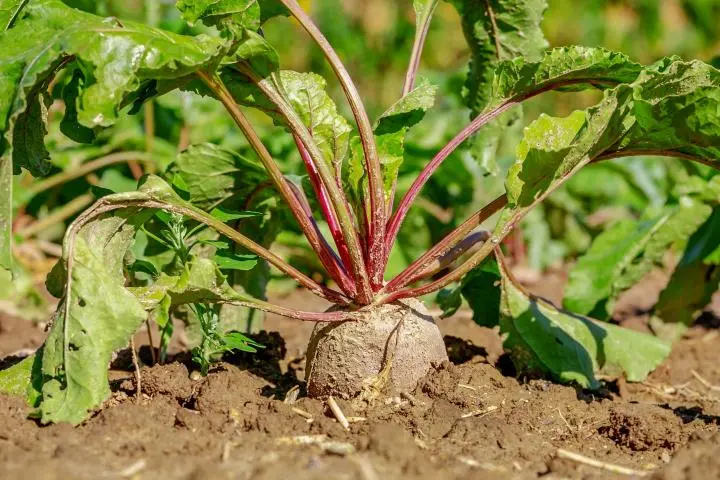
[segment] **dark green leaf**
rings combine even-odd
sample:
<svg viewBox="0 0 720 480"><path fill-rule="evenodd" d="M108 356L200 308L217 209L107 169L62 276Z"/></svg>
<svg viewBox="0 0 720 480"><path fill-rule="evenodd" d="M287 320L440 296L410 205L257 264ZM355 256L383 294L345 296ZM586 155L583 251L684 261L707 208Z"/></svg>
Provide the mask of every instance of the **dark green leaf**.
<svg viewBox="0 0 720 480"><path fill-rule="evenodd" d="M439 291L436 297L435 301L442 310L441 318L448 318L455 314L462 304L461 292L459 287L457 286L450 288L446 288Z"/></svg>
<svg viewBox="0 0 720 480"><path fill-rule="evenodd" d="M464 33L471 50L470 70L465 86L465 96L468 105L475 114L483 110L489 103L489 90L495 66L499 61L508 60L518 57L524 57L530 60L536 60L547 44L540 26L547 5L545 0L487 0L482 2L473 0L450 0L460 14Z"/></svg>
<svg viewBox="0 0 720 480"><path fill-rule="evenodd" d="M45 91L45 85L40 85L28 93L26 110L18 115L14 124L12 142L12 154L15 173L19 173L21 167L26 168L32 175L37 177L47 175L51 169L50 156L45 146L44 138L47 133L47 108L51 101L49 96Z"/></svg>
<svg viewBox="0 0 720 480"><path fill-rule="evenodd" d="M467 105L471 110L471 115L475 116L489 106L494 71L499 62L519 57L523 57L529 60L536 60L547 44L540 27L544 12L547 6L545 0L486 0L481 2L472 0L450 0L460 14L464 33L471 50L470 66L463 93ZM499 171L495 159L499 140L506 126L518 121L522 114L518 107L502 115L476 135L472 152L486 173L495 174Z"/></svg>
<svg viewBox="0 0 720 480"><path fill-rule="evenodd" d="M224 270L250 270L256 266L259 258L253 254L241 254L226 250L219 250L215 255L214 260L218 267Z"/></svg>
<svg viewBox="0 0 720 480"><path fill-rule="evenodd" d="M65 114L60 124L60 129L64 135L73 140L80 143L92 143L95 139L95 133L92 129L78 123L78 99L81 95L82 89L85 82L85 77L80 69L75 69L71 79L63 89L62 95L65 106Z"/></svg>
<svg viewBox="0 0 720 480"><path fill-rule="evenodd" d="M471 271L462 279L461 288L461 292L473 312L473 320L479 325L486 327L493 327L499 323L500 315L500 274L497 264L493 259L489 259Z"/></svg>
<svg viewBox="0 0 720 480"><path fill-rule="evenodd" d="M680 265L690 264L699 261L711 265L720 265L720 206L714 206L712 213L702 226L695 231L689 239L685 251L681 260Z"/></svg>

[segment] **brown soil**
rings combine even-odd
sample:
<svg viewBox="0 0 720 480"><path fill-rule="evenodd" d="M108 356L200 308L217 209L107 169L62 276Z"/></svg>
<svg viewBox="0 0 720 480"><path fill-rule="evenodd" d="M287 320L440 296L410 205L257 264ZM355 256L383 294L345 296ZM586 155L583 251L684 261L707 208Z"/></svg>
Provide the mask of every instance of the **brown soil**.
<svg viewBox="0 0 720 480"><path fill-rule="evenodd" d="M707 326L697 327L678 343L669 360L642 384L610 383L605 391L592 393L539 380L525 382L512 377L495 331L475 326L463 311L454 318L439 321L451 360L428 374L413 391L379 398L370 408L338 400L345 415L353 420L347 432L335 419L325 402L304 397L304 348L314 325L272 317L266 320L265 328L283 333L259 333L258 340L269 347L255 355L233 355L202 379L190 374L181 354L173 364L142 369L142 393L138 403L130 371L113 372L113 398L86 423L76 428L66 425L41 426L26 418L28 411L21 399L0 396L0 478L66 479L129 478L217 479L324 478L372 479L401 478L599 479L631 477L566 458L569 451L606 464L623 466L658 480L720 478L720 392L719 331ZM39 344L43 331L9 318L0 319L0 356ZM326 306L294 292L285 302L320 311Z"/></svg>

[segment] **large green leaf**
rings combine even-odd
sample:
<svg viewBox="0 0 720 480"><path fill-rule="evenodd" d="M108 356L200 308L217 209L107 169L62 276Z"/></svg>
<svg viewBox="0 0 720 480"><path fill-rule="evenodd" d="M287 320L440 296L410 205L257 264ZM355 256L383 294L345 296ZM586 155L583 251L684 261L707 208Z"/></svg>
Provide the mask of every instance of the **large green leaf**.
<svg viewBox="0 0 720 480"><path fill-rule="evenodd" d="M551 303L528 294L512 280L505 270L501 268L502 278L502 292L500 329L506 336L504 344L519 371L523 373L550 375L561 382L574 382L586 388L599 388L598 376L623 377L630 381L641 381L669 355L671 349L668 344L650 335L601 322L556 308Z"/></svg>
<svg viewBox="0 0 720 480"><path fill-rule="evenodd" d="M509 205L519 208L526 208L533 204L547 192L561 184L569 175L583 166L618 140L624 132L625 128L623 123L629 94L627 87L619 87L604 98L600 104L587 110L576 111L564 118L559 118L542 115L526 128L523 139L517 148L517 160L508 173L506 183Z"/></svg>
<svg viewBox="0 0 720 480"><path fill-rule="evenodd" d="M207 35L193 37L177 35L132 22L119 22L115 19L105 19L70 8L58 0L34 0L30 2L3 2L1 19L5 22L14 17L12 27L0 34L0 187L2 210L0 217L0 266L7 268L9 264L11 205L11 173L25 167L35 175L48 173L50 167L43 141L44 124L43 113L44 90L58 68L70 59L85 75L85 85L69 114L76 117L77 123L86 127L109 126L115 121L126 94L136 91L143 82L158 79L168 80L186 77L199 68L213 65L225 52L225 44L218 39ZM24 8L15 16L17 6Z"/></svg>
<svg viewBox="0 0 720 480"><path fill-rule="evenodd" d="M508 173L506 181L508 205L495 231L504 236L528 210L589 162L602 157L658 153L671 156L689 157L716 168L720 167L720 161L716 145L720 144L720 135L715 114L720 108L720 88L716 85L720 72L700 62L687 62L667 59L647 68L633 84L622 84L604 93L604 98L599 104L584 111L577 111L564 118L542 116L526 128L524 137L517 150L517 160ZM655 120L649 118L648 109L652 110ZM661 129L657 118L663 118Z"/></svg>
<svg viewBox="0 0 720 480"><path fill-rule="evenodd" d="M682 155L687 155L704 160L718 168L720 155L720 120L717 113L720 108L720 71L699 61L685 62L675 61L665 64L660 62L657 67L648 69L633 85L632 121L633 125L615 149L631 151L657 150Z"/></svg>
<svg viewBox="0 0 720 480"><path fill-rule="evenodd" d="M589 314L597 318L605 319L611 315L615 301L619 295L639 281L655 266L660 265L665 252L675 244L682 244L695 232L711 213L711 207L690 199L685 199L678 207L670 208L661 215L652 219L636 221L631 220L623 221L606 230L596 238L587 253L581 257L571 270L565 290L564 306L574 312L582 314Z"/></svg>
<svg viewBox="0 0 720 480"><path fill-rule="evenodd" d="M530 59L521 57L499 63L491 82L490 95L486 110L510 100L519 100L533 93L550 89L557 90L579 90L591 88L608 89L622 83L630 83L636 80L643 68L640 64L631 61L626 55L601 48L575 46L554 48L543 53L539 59Z"/></svg>
<svg viewBox="0 0 720 480"><path fill-rule="evenodd" d="M573 46L556 48L543 53L539 59L520 57L498 63L493 76L489 81L481 107L476 113L487 112L501 107L510 102L516 102L547 90L580 90L590 88L608 89L622 83L628 83L634 81L642 70L641 65L631 61L626 55L599 48ZM498 171L494 159L498 139L508 123L514 121L520 113L516 108L506 113L490 124L485 126L476 139L473 149L476 157L486 171L493 174Z"/></svg>

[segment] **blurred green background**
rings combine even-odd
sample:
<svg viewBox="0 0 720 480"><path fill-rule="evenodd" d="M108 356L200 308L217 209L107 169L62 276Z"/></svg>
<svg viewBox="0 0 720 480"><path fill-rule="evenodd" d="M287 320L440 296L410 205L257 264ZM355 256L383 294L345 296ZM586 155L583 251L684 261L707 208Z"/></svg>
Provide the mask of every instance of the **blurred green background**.
<svg viewBox="0 0 720 480"><path fill-rule="evenodd" d="M608 225L621 218L637 218L672 201L674 185L699 170L671 161L636 158L602 163L584 170L526 219L520 235L527 247L518 260L536 271L567 261L586 249L594 237ZM551 47L569 45L601 46L628 54L631 58L646 64L669 54L712 62L720 52L720 0L587 0L582 2L550 0L542 27ZM401 231L388 271L388 278L399 271L484 203L503 191L504 170L510 165L524 126L543 112L553 115L564 115L597 102L601 94L594 92L576 93L549 93L527 103L523 122L507 130L501 140L497 158L502 171L496 176L486 176L467 148L460 148L447 160L424 189ZM349 68L373 118L400 96L414 35L415 19L410 0L301 0ZM93 159L120 150L149 151L154 160L153 170L164 172L177 153L193 143L212 142L252 156L244 139L216 101L175 91L100 134L94 145L77 145L59 134L58 125L62 107L56 108L47 141L55 168L54 175L70 171ZM441 2L432 22L421 63L420 75L441 86L436 105L407 139L405 159L398 182L398 200L429 159L470 120L462 101L462 86L467 68L468 50L455 9L448 2ZM18 235L18 248L27 257L35 254L31 244L40 242L42 253L57 253L64 229L80 210L67 212L57 222L48 220L62 208L81 197L89 205L92 185L119 192L134 189L135 182L130 168L122 163L43 191L31 190L35 180L24 174L16 180L17 233L44 220L46 224L27 235ZM281 68L322 73L339 108L349 116L348 107L322 54L294 21L280 16L267 24L263 33L280 54ZM68 5L102 15L144 22L183 34L201 26L188 27L180 18L173 0L64 0ZM291 137L258 112L250 112L267 146L287 174L304 173ZM291 226L278 237L277 248L300 268L317 277L322 275L320 266L306 248L305 240ZM20 261L20 265L43 277L52 262ZM16 292L22 285L17 282L4 298L25 298ZM60 87L69 79L59 78L55 104L61 104Z"/></svg>

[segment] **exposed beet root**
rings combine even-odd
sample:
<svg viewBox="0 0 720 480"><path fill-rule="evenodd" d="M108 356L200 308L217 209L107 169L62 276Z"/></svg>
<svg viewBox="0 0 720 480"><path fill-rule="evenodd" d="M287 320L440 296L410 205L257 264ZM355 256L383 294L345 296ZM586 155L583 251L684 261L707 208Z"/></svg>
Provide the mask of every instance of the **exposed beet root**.
<svg viewBox="0 0 720 480"><path fill-rule="evenodd" d="M432 317L422 303L415 299L406 299L390 305L383 305L367 310L359 320L333 324L318 323L313 331L308 347L306 377L308 394L313 397L333 395L343 398L350 398L358 394L366 383L376 378L383 368L390 362L389 383L397 390L408 390L414 388L420 378L427 374L430 368L448 359L442 336Z"/></svg>

